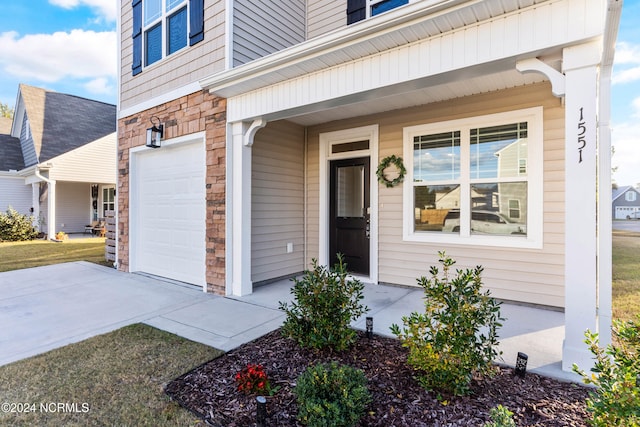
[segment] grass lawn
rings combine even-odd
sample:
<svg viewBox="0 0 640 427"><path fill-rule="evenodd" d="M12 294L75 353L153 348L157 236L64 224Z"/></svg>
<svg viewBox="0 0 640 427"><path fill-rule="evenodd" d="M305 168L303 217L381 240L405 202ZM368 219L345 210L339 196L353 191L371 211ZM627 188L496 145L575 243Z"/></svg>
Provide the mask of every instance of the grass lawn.
<svg viewBox="0 0 640 427"><path fill-rule="evenodd" d="M613 307L613 319L630 320L640 314L640 233L614 230L613 235L613 283L612 287Z"/></svg>
<svg viewBox="0 0 640 427"><path fill-rule="evenodd" d="M82 238L80 239L72 239L62 242L55 242L43 240L36 240L24 242L0 242L0 272L60 263L78 261L82 260L112 266L105 259L105 238Z"/></svg>
<svg viewBox="0 0 640 427"><path fill-rule="evenodd" d="M3 402L29 405L30 413L7 413L4 406L0 414L0 425L49 426L182 426L203 425L199 419L169 400L163 391L164 384L191 369L222 354L219 350L187 340L142 324L136 324L37 356L0 367L0 394ZM57 410L57 403L67 404L66 410ZM47 413L44 408L55 411Z"/></svg>

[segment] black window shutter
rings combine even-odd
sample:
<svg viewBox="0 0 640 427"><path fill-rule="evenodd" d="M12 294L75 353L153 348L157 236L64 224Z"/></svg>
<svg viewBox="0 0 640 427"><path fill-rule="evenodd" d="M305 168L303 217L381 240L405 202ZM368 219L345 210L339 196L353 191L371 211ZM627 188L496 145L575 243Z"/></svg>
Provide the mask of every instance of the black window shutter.
<svg viewBox="0 0 640 427"><path fill-rule="evenodd" d="M366 0L347 0L347 25L366 19Z"/></svg>
<svg viewBox="0 0 640 427"><path fill-rule="evenodd" d="M133 30L132 34L133 48L133 54L132 73L134 76L142 72L142 0L133 0L132 4L133 14Z"/></svg>
<svg viewBox="0 0 640 427"><path fill-rule="evenodd" d="M189 45L191 46L203 40L204 38L204 0L190 0L190 24Z"/></svg>

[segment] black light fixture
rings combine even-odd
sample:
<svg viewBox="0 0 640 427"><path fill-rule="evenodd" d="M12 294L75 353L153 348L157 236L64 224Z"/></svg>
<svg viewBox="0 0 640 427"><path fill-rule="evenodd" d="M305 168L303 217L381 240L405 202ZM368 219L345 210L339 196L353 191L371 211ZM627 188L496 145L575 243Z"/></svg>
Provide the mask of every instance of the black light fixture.
<svg viewBox="0 0 640 427"><path fill-rule="evenodd" d="M267 410L266 409L266 398L263 396L256 397L257 407L257 419L256 421L257 427L265 427L266 425Z"/></svg>
<svg viewBox="0 0 640 427"><path fill-rule="evenodd" d="M370 339L373 338L373 317L366 317L366 337Z"/></svg>
<svg viewBox="0 0 640 427"><path fill-rule="evenodd" d="M526 370L528 359L528 355L524 353L520 352L518 352L517 357L515 368L515 375L520 376L518 377L524 378L525 374L526 374Z"/></svg>
<svg viewBox="0 0 640 427"><path fill-rule="evenodd" d="M152 148L160 148L160 142L163 136L163 126L161 123L159 118L153 115L150 120L152 124L152 127L147 129L146 138L146 146ZM157 121L157 124L154 122Z"/></svg>

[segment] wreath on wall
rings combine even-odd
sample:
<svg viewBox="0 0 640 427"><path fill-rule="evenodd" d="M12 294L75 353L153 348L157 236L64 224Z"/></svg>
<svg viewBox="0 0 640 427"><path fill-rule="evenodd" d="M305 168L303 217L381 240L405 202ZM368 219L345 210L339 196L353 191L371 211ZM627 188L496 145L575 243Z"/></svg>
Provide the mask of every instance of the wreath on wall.
<svg viewBox="0 0 640 427"><path fill-rule="evenodd" d="M396 185L402 182L406 173L406 170L403 164L402 158L392 155L384 158L380 163L378 167L376 172L379 182L383 184L388 188L394 187ZM396 169L398 174L397 177L392 180L388 179L385 174L385 170L393 165Z"/></svg>

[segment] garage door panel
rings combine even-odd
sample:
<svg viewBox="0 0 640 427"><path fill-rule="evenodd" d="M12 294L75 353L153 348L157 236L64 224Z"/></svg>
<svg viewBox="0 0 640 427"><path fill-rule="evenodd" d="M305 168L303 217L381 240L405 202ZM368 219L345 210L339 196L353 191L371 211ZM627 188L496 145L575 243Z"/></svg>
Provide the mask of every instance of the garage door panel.
<svg viewBox="0 0 640 427"><path fill-rule="evenodd" d="M142 152L137 159L136 183L138 198L139 214L135 239L137 250L136 270L203 286L205 280L205 259L206 249L205 242L206 210L204 148L202 142Z"/></svg>

